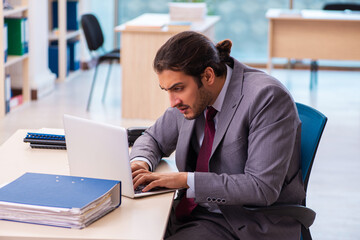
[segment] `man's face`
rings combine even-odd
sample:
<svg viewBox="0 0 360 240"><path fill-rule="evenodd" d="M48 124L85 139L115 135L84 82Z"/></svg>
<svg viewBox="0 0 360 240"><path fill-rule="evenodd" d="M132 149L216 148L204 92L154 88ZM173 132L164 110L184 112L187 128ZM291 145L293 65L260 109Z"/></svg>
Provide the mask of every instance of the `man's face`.
<svg viewBox="0 0 360 240"><path fill-rule="evenodd" d="M211 98L211 93L203 86L199 87L195 81L194 77L187 75L183 72L168 70L163 70L158 76L159 80L159 84L162 89L168 92L170 100L171 107L176 107L183 114L186 119L194 119L198 117L203 112L210 102Z"/></svg>

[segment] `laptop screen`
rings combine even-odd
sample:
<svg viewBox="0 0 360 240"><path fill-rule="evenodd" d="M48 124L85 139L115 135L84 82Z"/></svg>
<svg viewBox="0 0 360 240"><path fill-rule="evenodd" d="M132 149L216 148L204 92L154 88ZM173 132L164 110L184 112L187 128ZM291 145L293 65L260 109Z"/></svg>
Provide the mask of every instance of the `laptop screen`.
<svg viewBox="0 0 360 240"><path fill-rule="evenodd" d="M122 190L123 195L132 195L134 194L130 164L129 159L129 154L128 141L126 129L121 127L98 122L68 115L64 115L64 126L67 150L70 173L70 175L115 180L121 180Z"/></svg>

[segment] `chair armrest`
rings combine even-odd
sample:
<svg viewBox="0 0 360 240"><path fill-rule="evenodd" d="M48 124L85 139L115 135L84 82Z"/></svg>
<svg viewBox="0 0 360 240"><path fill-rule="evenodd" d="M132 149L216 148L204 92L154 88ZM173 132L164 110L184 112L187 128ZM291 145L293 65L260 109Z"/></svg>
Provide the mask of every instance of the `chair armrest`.
<svg viewBox="0 0 360 240"><path fill-rule="evenodd" d="M261 213L271 215L277 215L291 217L295 219L301 223L305 228L309 228L313 223L315 219L316 214L313 210L302 205L289 204L286 204L282 205L275 205L264 207L243 206L244 209L251 212Z"/></svg>
<svg viewBox="0 0 360 240"><path fill-rule="evenodd" d="M131 127L127 129L128 138L129 146L132 146L138 137L140 137L147 128L148 127Z"/></svg>

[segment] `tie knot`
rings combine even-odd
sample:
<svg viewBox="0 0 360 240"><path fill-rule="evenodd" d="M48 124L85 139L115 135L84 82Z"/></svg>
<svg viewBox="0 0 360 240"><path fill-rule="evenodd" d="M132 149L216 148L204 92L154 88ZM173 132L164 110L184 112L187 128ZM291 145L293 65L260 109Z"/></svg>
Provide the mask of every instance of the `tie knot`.
<svg viewBox="0 0 360 240"><path fill-rule="evenodd" d="M217 110L211 106L210 105L207 109L206 118L207 121L212 121L214 118L217 112Z"/></svg>

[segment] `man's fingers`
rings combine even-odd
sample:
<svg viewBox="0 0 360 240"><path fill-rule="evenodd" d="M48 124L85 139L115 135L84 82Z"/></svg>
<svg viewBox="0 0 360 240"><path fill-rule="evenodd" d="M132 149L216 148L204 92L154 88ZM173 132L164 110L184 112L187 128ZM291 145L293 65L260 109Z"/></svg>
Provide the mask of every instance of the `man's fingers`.
<svg viewBox="0 0 360 240"><path fill-rule="evenodd" d="M135 161L131 163L131 168L132 172L142 169L147 170L149 170L149 167L147 163L142 161Z"/></svg>
<svg viewBox="0 0 360 240"><path fill-rule="evenodd" d="M160 187L161 185L161 180L157 180L150 182L142 191L142 192L146 192L151 190L152 189L156 187Z"/></svg>
<svg viewBox="0 0 360 240"><path fill-rule="evenodd" d="M142 168L141 165L140 165L136 163L132 163L131 166L131 168L132 172L133 172Z"/></svg>
<svg viewBox="0 0 360 240"><path fill-rule="evenodd" d="M138 183L141 177L142 179L143 175L144 174L140 173L138 174L134 177L133 176L133 180L134 188L138 187L134 185L137 185L135 184L140 185L141 184L141 180L140 183Z"/></svg>
<svg viewBox="0 0 360 240"><path fill-rule="evenodd" d="M151 173L148 171L143 169L139 169L137 170L132 172L132 177L133 179L139 175L139 174L146 173Z"/></svg>
<svg viewBox="0 0 360 240"><path fill-rule="evenodd" d="M134 189L136 189L139 185L146 184L151 181L151 174L152 176L151 172L144 172L139 174L133 179Z"/></svg>
<svg viewBox="0 0 360 240"><path fill-rule="evenodd" d="M142 190L144 191L148 191L156 187L178 188L188 188L187 181L187 173L156 173L145 171L139 170L139 172L135 177L133 180L134 186L136 189L139 185L143 184L148 185Z"/></svg>

